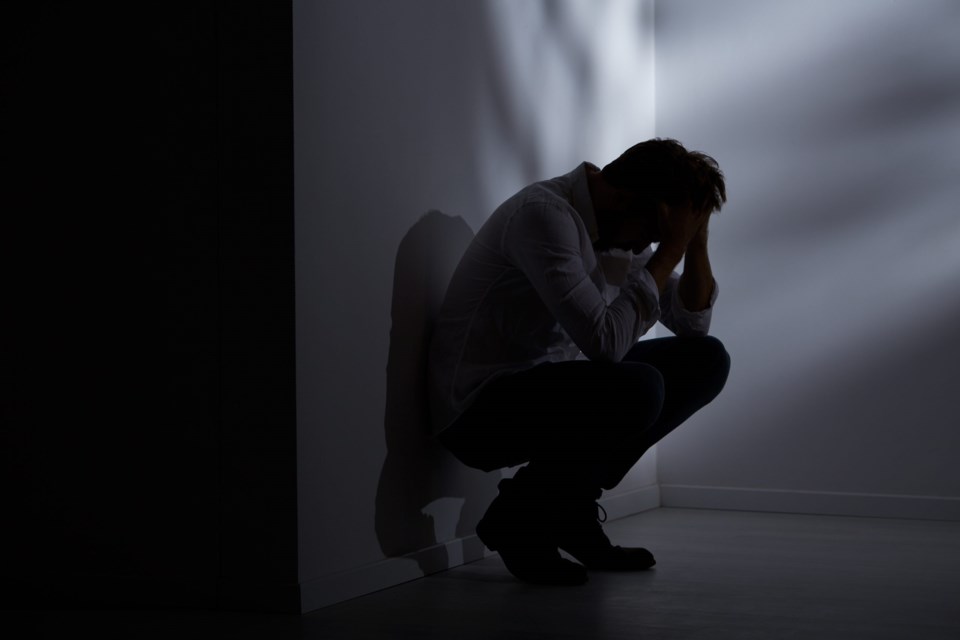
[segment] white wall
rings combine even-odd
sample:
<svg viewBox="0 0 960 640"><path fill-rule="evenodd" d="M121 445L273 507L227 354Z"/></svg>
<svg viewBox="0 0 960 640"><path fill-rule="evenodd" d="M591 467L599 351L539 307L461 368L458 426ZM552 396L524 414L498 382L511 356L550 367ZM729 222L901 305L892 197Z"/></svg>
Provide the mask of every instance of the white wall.
<svg viewBox="0 0 960 640"><path fill-rule="evenodd" d="M657 3L657 132L714 154L727 174L730 202L713 224L711 236L721 294L713 332L726 341L734 363L728 387L714 405L665 440L659 447L659 475L664 503L960 518L960 437L957 391L960 380L960 123L960 3L946 1L821 0L798 2L674 0Z"/></svg>
<svg viewBox="0 0 960 640"><path fill-rule="evenodd" d="M468 470L426 443L408 444L419 435L417 381L403 375L402 362L415 372L418 335L390 342L394 279L406 297L393 304L393 312L412 333L424 320L422 310L436 303L434 272L450 268L456 259L449 247L462 241L464 226L451 218L433 217L415 225L429 208L461 217L476 230L496 205L526 183L567 172L584 159L604 164L630 145L653 135L652 2L598 2L594 0L525 2L350 0L316 2L294 1L294 54L298 430L301 579L307 609L414 577L477 553L472 527L494 494L497 476ZM628 491L653 485L655 469L652 458L639 466L621 488ZM414 552L404 559L384 560L408 550Z"/></svg>

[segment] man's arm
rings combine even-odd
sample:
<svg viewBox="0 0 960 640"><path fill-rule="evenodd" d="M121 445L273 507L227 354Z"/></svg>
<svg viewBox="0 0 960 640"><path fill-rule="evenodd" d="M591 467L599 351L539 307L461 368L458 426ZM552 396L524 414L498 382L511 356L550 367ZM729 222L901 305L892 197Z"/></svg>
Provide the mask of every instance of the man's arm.
<svg viewBox="0 0 960 640"><path fill-rule="evenodd" d="M706 293L706 300L709 301L713 281L709 261L706 257L706 228L709 212L695 212L685 209L671 210L667 205L660 205L658 212L658 223L661 234L660 242L657 249L645 266L657 284L659 293L663 294L673 271L685 254L689 262L691 251L699 254L700 248L690 248L692 244L702 242L702 256L706 264L709 287ZM701 256L694 256L694 262L698 261ZM685 274L689 263L685 264ZM709 303L705 301L704 308Z"/></svg>
<svg viewBox="0 0 960 640"><path fill-rule="evenodd" d="M523 207L514 214L503 236L503 253L526 277L546 307L584 354L592 360L617 362L660 318L660 306L654 282L648 273L629 274L617 297L608 305L598 287L585 268L584 255L591 250L585 230L581 231L576 222L576 211L543 205Z"/></svg>
<svg viewBox="0 0 960 640"><path fill-rule="evenodd" d="M709 307L714 287L714 279L707 249L709 215L696 234L692 239L687 247L684 262L684 269L679 281L678 292L684 308L692 312L699 312Z"/></svg>
<svg viewBox="0 0 960 640"><path fill-rule="evenodd" d="M683 255L683 251L679 250L673 245L668 246L662 241L651 258L647 263L645 267L656 282L659 294L663 296L670 277Z"/></svg>
<svg viewBox="0 0 960 640"><path fill-rule="evenodd" d="M699 219L699 225L686 245L686 256L683 276L674 272L667 275L660 295L661 323L676 335L691 336L707 335L711 324L712 308L718 295L718 288L714 280L707 251L707 226L708 214ZM660 247L669 247L662 240ZM657 271L656 262L651 274ZM667 238L668 234L663 234L663 238Z"/></svg>

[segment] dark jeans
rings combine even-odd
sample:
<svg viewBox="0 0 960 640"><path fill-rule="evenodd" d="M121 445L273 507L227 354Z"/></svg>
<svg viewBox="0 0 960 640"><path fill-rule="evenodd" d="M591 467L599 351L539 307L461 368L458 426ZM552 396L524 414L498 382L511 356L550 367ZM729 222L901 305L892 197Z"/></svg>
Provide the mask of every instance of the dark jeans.
<svg viewBox="0 0 960 640"><path fill-rule="evenodd" d="M671 337L641 341L618 363L575 361L543 364L522 372L501 377L486 386L474 404L439 436L440 441L466 465L488 471L527 462L527 475L536 475L560 494L593 495L617 485L643 453L719 394L728 376L730 359L722 343L712 336L698 337Z"/></svg>

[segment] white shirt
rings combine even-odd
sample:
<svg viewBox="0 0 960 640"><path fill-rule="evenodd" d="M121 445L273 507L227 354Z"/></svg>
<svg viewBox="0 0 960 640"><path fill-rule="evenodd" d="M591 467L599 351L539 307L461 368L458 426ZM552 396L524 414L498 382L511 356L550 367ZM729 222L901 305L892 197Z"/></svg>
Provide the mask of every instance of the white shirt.
<svg viewBox="0 0 960 640"><path fill-rule="evenodd" d="M433 434L441 432L473 402L482 387L500 376L525 370L545 362L569 361L584 356L592 360L619 362L627 352L658 320L677 335L706 335L718 289L715 284L708 309L693 313L684 308L677 293L678 273L672 273L662 297L645 265L654 252L650 247L632 258L624 281L617 288L608 282L593 246L598 237L595 214L587 183L587 163L583 163L568 174L527 186L498 207L478 232L464 254L451 280L430 342L428 383Z"/></svg>

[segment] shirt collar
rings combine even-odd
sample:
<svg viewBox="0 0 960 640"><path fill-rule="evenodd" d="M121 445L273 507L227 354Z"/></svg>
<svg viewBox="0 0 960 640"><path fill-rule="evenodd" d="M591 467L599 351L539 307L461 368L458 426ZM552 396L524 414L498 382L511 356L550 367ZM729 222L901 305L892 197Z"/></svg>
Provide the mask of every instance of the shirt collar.
<svg viewBox="0 0 960 640"><path fill-rule="evenodd" d="M596 243L599 237L595 211L589 189L587 175L587 170L598 170L596 166L588 162L584 162L567 175L571 179L572 195L572 204L584 223L592 243Z"/></svg>

